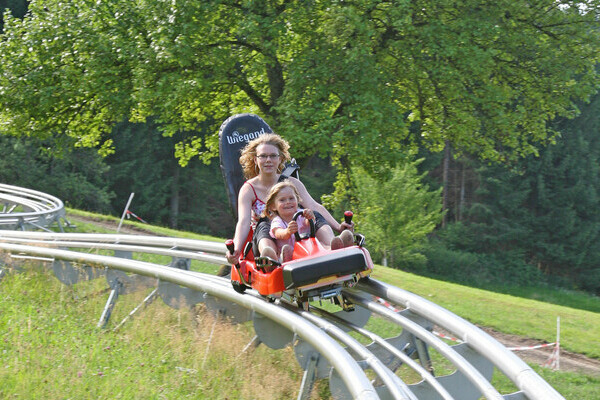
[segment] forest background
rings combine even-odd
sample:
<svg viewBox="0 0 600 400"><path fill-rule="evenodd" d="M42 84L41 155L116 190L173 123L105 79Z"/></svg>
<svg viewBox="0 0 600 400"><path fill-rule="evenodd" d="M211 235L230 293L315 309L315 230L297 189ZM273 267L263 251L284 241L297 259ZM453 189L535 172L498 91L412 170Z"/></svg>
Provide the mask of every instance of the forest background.
<svg viewBox="0 0 600 400"><path fill-rule="evenodd" d="M367 244L377 262L434 277L496 290L519 286L551 286L600 294L600 101L597 69L600 47L598 2L549 1L315 1L93 1L0 1L0 8L7 8L0 25L0 182L31 188L55 195L71 207L120 216L131 192L136 194L130 210L150 223L230 238L235 224L218 164L217 132L220 124L231 115L246 112L256 113L290 142L308 190L339 218L347 207L355 211L357 230L367 235Z"/></svg>

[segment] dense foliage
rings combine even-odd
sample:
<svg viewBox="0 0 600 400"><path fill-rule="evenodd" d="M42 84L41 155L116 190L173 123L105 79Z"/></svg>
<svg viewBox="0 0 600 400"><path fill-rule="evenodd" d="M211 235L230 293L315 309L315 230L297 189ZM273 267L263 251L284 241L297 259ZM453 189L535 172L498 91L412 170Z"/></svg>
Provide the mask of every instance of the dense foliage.
<svg viewBox="0 0 600 400"><path fill-rule="evenodd" d="M110 203L115 195L110 188L111 183L106 174L109 168L101 157L93 149L79 149L63 154L59 157L53 152L53 140L44 140L12 138L0 135L0 182L13 185L29 188L53 195L64 201L67 206L87 210L101 212L111 212Z"/></svg>
<svg viewBox="0 0 600 400"><path fill-rule="evenodd" d="M234 223L233 218L229 212L223 181L218 164L204 165L197 160L193 160L183 169L174 157L174 143L177 138L164 137L157 133L155 124L151 122L144 124L120 123L113 133L115 148L115 153L107 157L106 162L111 168L107 177L111 182L111 186L119 200L113 203L113 214L120 215L130 194L136 193L129 210L145 220L180 229L224 236L229 235Z"/></svg>
<svg viewBox="0 0 600 400"><path fill-rule="evenodd" d="M461 165L460 160L455 161L458 169L468 169L472 181L467 192L462 215L459 219L454 205L454 218L457 222L440 231L427 252L430 272L464 281L477 282L515 282L526 285L545 280L600 293L600 248L598 244L600 237L600 140L600 97L596 96L590 104L581 106L582 116L574 120L557 120L553 127L562 134L557 143L541 150L539 157L527 157L510 169L497 165L475 164L467 160Z"/></svg>
<svg viewBox="0 0 600 400"><path fill-rule="evenodd" d="M382 257L384 265L388 262L395 267L404 266L408 263L418 263L424 261L421 252L427 237L441 221L442 212L441 208L440 195L441 190L431 191L427 186L422 184L422 180L417 170L418 162L406 162L405 164L394 169L385 180L381 181L368 175L364 170L357 168L354 172L354 180L356 184L354 194L357 200L357 208L356 229L368 238L367 243L373 257L378 262Z"/></svg>
<svg viewBox="0 0 600 400"><path fill-rule="evenodd" d="M353 160L369 170L393 163L411 142L408 125L415 121L424 144L438 151L449 141L456 149L497 161L536 152L534 145L554 137L545 124L554 117L574 115L573 99L588 97L595 89L599 41L597 1L587 1L584 13L576 1L539 0L534 3L522 1L402 1L364 0L348 1L256 1L236 0L167 2L116 0L111 2L39 0L30 2L28 15L23 20L5 15L5 32L0 41L0 132L45 137L57 133L74 137L78 146L102 146L105 152L113 145L110 136L115 123L128 119L137 123L153 117L167 136L180 131L199 131L205 121L215 121L209 135L182 139L177 145L177 155L184 162L199 154L205 159L216 155L216 126L227 117L241 111L255 111L289 139L300 156L318 151L336 161Z"/></svg>

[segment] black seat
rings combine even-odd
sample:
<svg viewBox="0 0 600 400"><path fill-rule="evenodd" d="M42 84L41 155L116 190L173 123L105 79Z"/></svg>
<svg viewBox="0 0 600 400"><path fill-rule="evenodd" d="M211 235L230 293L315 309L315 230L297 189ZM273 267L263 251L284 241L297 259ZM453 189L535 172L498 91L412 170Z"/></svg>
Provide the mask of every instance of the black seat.
<svg viewBox="0 0 600 400"><path fill-rule="evenodd" d="M299 287L315 283L322 278L334 275L339 276L352 274L361 272L367 269L367 261L363 252L358 248L354 247L317 257L302 259L285 264L283 268L283 279L286 290L295 287Z"/></svg>

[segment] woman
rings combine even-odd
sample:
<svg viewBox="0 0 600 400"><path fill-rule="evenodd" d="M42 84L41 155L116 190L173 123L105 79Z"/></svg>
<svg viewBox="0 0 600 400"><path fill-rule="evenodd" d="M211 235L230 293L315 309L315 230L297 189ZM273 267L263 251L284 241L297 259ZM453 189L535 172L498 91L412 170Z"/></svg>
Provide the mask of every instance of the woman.
<svg viewBox="0 0 600 400"><path fill-rule="evenodd" d="M257 243L260 255L278 259L275 249L277 248L269 233L270 229L269 219L260 217L265 208L265 202L270 189L278 182L285 162L290 159L289 144L277 134L264 134L248 143L241 153L240 162L247 180L242 186L238 195L238 218L234 238L235 250L233 254L227 252L227 258L230 263L236 263L250 231L251 226L254 230L253 240ZM303 201L302 206L316 211L318 238L322 243L330 243L334 235L332 227L339 232L346 229L353 230L353 223L338 223L324 207L313 199L307 191L303 183L296 178L290 177L289 181L294 185ZM326 229L318 229L324 223Z"/></svg>

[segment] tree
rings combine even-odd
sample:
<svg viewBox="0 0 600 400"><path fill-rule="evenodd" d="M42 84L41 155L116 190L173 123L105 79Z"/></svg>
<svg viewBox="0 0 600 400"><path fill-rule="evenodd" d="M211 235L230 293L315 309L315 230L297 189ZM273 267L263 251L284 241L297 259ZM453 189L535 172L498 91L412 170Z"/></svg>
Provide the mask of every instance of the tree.
<svg viewBox="0 0 600 400"><path fill-rule="evenodd" d="M468 152L490 160L506 160L536 152L536 145L548 143L555 136L545 123L556 116L575 116L574 99L585 99L596 90L599 40L597 1L588 1L582 9L578 2L548 0L528 1L387 1L379 0L331 1L264 1L227 0L170 2L117 0L108 2L41 0L30 3L30 14L22 21L5 14L5 32L0 41L0 133L44 136L59 134L75 138L78 146L101 146L104 153L110 152L112 126L125 119L139 123L152 116L166 136L179 131L198 131L204 121L212 121L210 136L184 139L175 146L182 164L198 155L206 161L217 153L217 125L232 113L257 112L292 142L297 156L319 153L332 156L333 163L347 169L353 161L372 173L398 162L400 151L415 144L407 126L418 122L418 135L429 148L440 151L447 141L458 152Z"/></svg>
<svg viewBox="0 0 600 400"><path fill-rule="evenodd" d="M595 96L590 104L581 106L583 115L573 120L556 120L553 128L562 134L556 143L541 150L539 157L528 156L510 169L497 165L479 165L476 171L478 183L477 188L469 197L473 200L466 210L463 222L448 227L447 232L437 232L449 249L478 255L480 262L473 265L488 271L488 276L495 276L497 280L529 285L545 275L548 279L597 293L600 289L600 248L598 244L600 236L600 143L598 136L600 125L600 96Z"/></svg>
<svg viewBox="0 0 600 400"><path fill-rule="evenodd" d="M113 190L117 195L113 204L113 214L120 215L130 194L135 193L134 201L130 208L134 213L149 222L158 223L172 227L177 227L177 215L170 216L171 210L169 206L170 200L173 196L177 197L179 184L176 172L180 169L173 155L173 140L156 135L156 128L150 121L145 124L135 124L124 122L117 125L113 133L115 152L106 158L106 162L111 166L109 178Z"/></svg>
<svg viewBox="0 0 600 400"><path fill-rule="evenodd" d="M206 166L198 160L191 160L184 169L179 166L174 156L174 143L187 133L178 133L172 138L156 135L156 125L149 121L145 124L119 123L113 133L115 152L105 159L111 170L107 177L111 188L117 195L112 203L114 214L120 215L131 192L135 193L134 201L130 208L134 213L149 222L165 225L175 228L209 234L224 236L231 235L234 229L234 220L226 206L227 198L223 181L217 163Z"/></svg>
<svg viewBox="0 0 600 400"><path fill-rule="evenodd" d="M596 96L590 104L582 106L584 112L581 117L571 121L555 121L556 129L562 133L559 146L550 146L543 151L538 160L528 160L526 167L531 180L531 194L526 204L531 214L528 223L534 235L527 248L527 255L530 262L538 267L546 274L565 277L581 288L600 293L600 244L600 142L597 137L600 132L600 96Z"/></svg>
<svg viewBox="0 0 600 400"><path fill-rule="evenodd" d="M417 171L417 162L411 161L398 166L385 179L370 177L364 169L358 168L354 170L355 194L358 201L357 211L359 216L357 220L357 230L366 235L369 248L379 258L390 259L390 264L396 266L422 258L419 253L427 237L441 221L442 216L440 198L440 190L430 191L428 187L420 182L422 178Z"/></svg>

